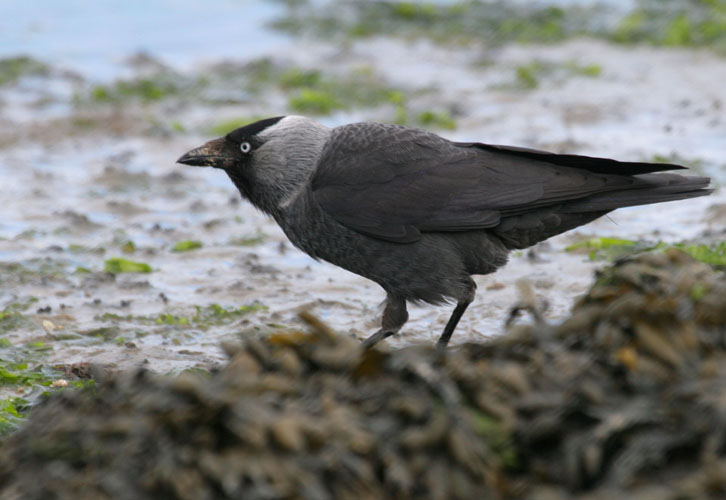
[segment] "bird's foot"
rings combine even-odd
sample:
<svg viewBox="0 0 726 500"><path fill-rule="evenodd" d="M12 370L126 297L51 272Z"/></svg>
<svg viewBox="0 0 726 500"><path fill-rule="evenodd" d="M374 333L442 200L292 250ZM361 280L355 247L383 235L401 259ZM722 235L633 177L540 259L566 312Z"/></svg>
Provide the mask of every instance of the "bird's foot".
<svg viewBox="0 0 726 500"><path fill-rule="evenodd" d="M362 346L364 349L368 349L372 347L379 342L392 335L396 332L390 331L386 331L381 329L369 337L362 341Z"/></svg>
<svg viewBox="0 0 726 500"><path fill-rule="evenodd" d="M534 291L532 284L526 279L521 279L516 282L519 295L519 301L510 309L508 317L505 323L505 328L511 327L522 312L529 312L536 323L540 324L544 323L544 315L549 307L549 303L546 299L542 300L538 300Z"/></svg>

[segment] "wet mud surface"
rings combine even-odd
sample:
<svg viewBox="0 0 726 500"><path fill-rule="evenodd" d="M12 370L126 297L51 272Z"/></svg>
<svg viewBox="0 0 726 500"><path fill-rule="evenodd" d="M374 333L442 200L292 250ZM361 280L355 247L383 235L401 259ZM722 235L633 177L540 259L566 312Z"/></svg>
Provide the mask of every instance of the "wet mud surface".
<svg viewBox="0 0 726 500"><path fill-rule="evenodd" d="M721 498L726 494L723 396L726 384L726 278L677 250L625 259L603 270L563 323L514 326L507 334L479 344L466 343L442 353L430 345L365 351L349 336L336 334L314 317L308 317L310 333L290 332L226 344L230 362L210 375L157 376L145 371L103 378L95 389L59 393L36 409L27 425L6 442L0 455L0 498L286 498L411 498L646 499Z"/></svg>
<svg viewBox="0 0 726 500"><path fill-rule="evenodd" d="M99 89L81 79L78 88L121 93L96 102L64 103L62 94L28 102L10 100L14 93L33 95L37 88L24 80L6 89L4 133L13 140L2 149L2 221L0 225L0 299L5 311L17 308L24 328L4 327L0 334L16 347L43 341L42 357L48 364L94 362L122 369L146 364L159 372L212 365L223 359L219 341L297 326L297 311L308 308L337 330L361 339L376 329L383 292L373 283L324 263L317 263L290 246L274 223L244 203L222 172L174 165L179 153L220 132L209 129L234 117L287 112L280 108L286 89L271 83L251 99L237 104L215 104L184 93L150 101L134 95L121 98L131 85ZM272 67L310 67L313 53L323 71L346 73L362 67L376 67L375 85L406 90L411 96L408 109L449 106L459 128L440 132L453 139L486 141L637 160L662 158L681 162L722 180L721 138L726 131L721 106L726 100L720 78L698 76L706 65L710 75L726 72L725 61L711 54L637 48L628 50L592 41L575 41L556 46L502 48L494 52L375 40L336 50L309 42L308 50L291 55L271 54ZM537 294L548 302L547 319L562 318L599 263L563 249L590 236L610 236L651 241L712 243L723 237L722 192L707 198L623 210L526 252L513 253L509 264L496 274L477 278L479 295L459 326L453 342L477 341L498 333L517 294L516 280L530 279ZM523 61L540 60L561 64L586 57L602 66L602 76L542 77L537 89L517 88L514 68ZM399 346L434 340L448 317L451 307L412 308L409 324L389 344ZM357 119L392 119L390 104L369 109L336 112L320 119L332 125ZM205 95L248 83L258 66L241 65L235 81L222 80L203 91ZM106 261L121 258L149 265L151 273L108 273ZM138 75L155 74L164 64L141 55L129 63ZM402 60L414 61L415 85L396 71ZM42 81L65 81L69 76L51 72ZM48 120L46 111L64 107L59 118ZM484 56L490 62L482 68L473 64ZM213 66L203 70L212 81L216 74ZM195 80L195 73L184 73L186 80ZM161 74L177 74L168 67Z"/></svg>

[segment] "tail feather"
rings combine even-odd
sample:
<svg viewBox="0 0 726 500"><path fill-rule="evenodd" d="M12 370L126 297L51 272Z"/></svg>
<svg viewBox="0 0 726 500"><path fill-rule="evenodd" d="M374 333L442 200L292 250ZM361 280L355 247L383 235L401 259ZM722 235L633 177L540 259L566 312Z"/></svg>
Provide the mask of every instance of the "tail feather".
<svg viewBox="0 0 726 500"><path fill-rule="evenodd" d="M601 193L567 203L561 208L560 213L592 212L609 211L619 208L679 200L703 196L711 193L714 189L709 189L710 177L686 177L674 174L646 174L635 176L640 182L635 183L631 188L627 189Z"/></svg>

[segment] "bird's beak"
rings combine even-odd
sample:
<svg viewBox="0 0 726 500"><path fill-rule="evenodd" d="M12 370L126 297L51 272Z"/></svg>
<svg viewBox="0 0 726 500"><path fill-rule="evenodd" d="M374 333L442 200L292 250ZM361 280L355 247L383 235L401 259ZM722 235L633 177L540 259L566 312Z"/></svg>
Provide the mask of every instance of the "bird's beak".
<svg viewBox="0 0 726 500"><path fill-rule="evenodd" d="M222 137L208 142L197 148L193 149L186 153L177 160L177 163L194 166L209 166L224 169L232 167L235 162L235 156L233 150Z"/></svg>

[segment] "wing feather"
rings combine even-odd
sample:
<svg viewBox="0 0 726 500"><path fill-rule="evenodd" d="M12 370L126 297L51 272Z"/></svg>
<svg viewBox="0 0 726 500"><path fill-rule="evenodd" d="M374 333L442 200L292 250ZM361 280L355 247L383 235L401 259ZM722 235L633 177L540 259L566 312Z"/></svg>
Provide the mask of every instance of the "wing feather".
<svg viewBox="0 0 726 500"><path fill-rule="evenodd" d="M313 197L322 209L341 223L366 235L394 242L406 243L418 240L423 232L443 232L495 228L504 217L524 214L535 209L613 191L628 190L645 183L632 175L683 167L619 162L612 160L474 143L454 143L426 131L378 123L359 123L336 128L324 150L312 181Z"/></svg>

